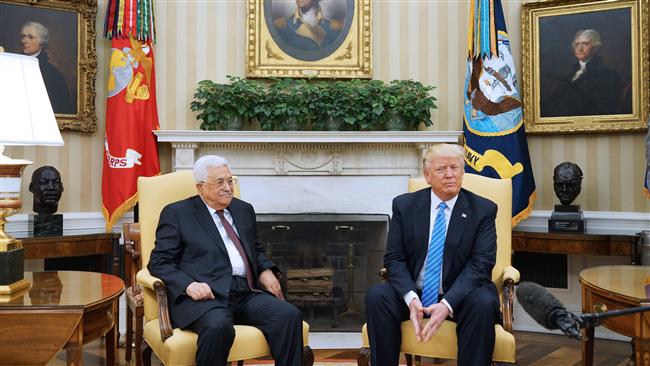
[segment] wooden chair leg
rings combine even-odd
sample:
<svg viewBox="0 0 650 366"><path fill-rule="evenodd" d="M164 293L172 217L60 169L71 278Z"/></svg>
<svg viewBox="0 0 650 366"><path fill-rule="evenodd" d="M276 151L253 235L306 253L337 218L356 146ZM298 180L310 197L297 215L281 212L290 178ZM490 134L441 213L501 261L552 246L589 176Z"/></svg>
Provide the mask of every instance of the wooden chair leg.
<svg viewBox="0 0 650 366"><path fill-rule="evenodd" d="M244 360L240 360L238 361L237 362L237 366L244 366Z"/></svg>
<svg viewBox="0 0 650 366"><path fill-rule="evenodd" d="M143 316L137 316L135 320L135 355L136 361L135 366L142 366L142 353L141 353L143 337Z"/></svg>
<svg viewBox="0 0 650 366"><path fill-rule="evenodd" d="M314 360L314 355L312 349L308 346L304 346L303 349L303 360L302 365L305 366L313 366Z"/></svg>
<svg viewBox="0 0 650 366"><path fill-rule="evenodd" d="M410 354L405 354L405 357L407 366L413 366L413 356Z"/></svg>
<svg viewBox="0 0 650 366"><path fill-rule="evenodd" d="M151 361L152 349L149 345L145 343L145 345L143 349L142 350L142 357L143 365L146 366L151 366Z"/></svg>
<svg viewBox="0 0 650 366"><path fill-rule="evenodd" d="M133 331L133 314L130 308L127 306L126 326L125 347L125 360L129 363L131 360L132 353Z"/></svg>
<svg viewBox="0 0 650 366"><path fill-rule="evenodd" d="M366 347L361 347L357 358L357 365L360 366L369 366L370 358L370 348Z"/></svg>

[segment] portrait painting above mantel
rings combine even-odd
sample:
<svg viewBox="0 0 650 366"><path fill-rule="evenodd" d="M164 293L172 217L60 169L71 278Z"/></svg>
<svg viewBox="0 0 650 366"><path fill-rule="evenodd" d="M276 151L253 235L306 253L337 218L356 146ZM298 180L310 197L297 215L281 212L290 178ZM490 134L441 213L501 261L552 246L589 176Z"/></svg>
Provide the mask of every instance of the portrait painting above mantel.
<svg viewBox="0 0 650 366"><path fill-rule="evenodd" d="M371 0L247 0L248 34L246 76L251 77L312 77L335 78L372 78Z"/></svg>
<svg viewBox="0 0 650 366"><path fill-rule="evenodd" d="M650 107L650 69L647 57L650 48L648 44L650 19L647 0L549 0L522 4L522 31L523 55L522 60L524 105L527 133L603 132L623 132L644 130Z"/></svg>

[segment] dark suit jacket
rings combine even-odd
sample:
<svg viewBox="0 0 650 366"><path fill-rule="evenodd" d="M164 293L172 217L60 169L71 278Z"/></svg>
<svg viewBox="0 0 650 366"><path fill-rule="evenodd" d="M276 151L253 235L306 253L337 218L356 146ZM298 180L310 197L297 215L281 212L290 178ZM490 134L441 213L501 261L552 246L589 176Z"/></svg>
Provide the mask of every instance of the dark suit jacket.
<svg viewBox="0 0 650 366"><path fill-rule="evenodd" d="M444 297L453 309L457 309L468 293L481 286L490 286L497 297L496 288L491 280L491 272L496 260L496 231L495 222L497 207L493 202L461 188L461 190L451 215L444 249L442 285ZM429 240L430 210L431 202L431 187L416 192L400 195L393 200L393 215L391 219L384 262L387 269L389 282L396 291L402 297L411 290L416 291L415 282L423 266L426 257Z"/></svg>
<svg viewBox="0 0 650 366"><path fill-rule="evenodd" d="M162 279L167 287L170 316L175 327L184 328L212 308L227 307L232 276L232 269L225 245L215 224L205 204L198 195L168 205L162 210L156 234L156 243L147 267L151 274ZM228 209L232 215L233 221L252 268L256 282L261 271L276 267L267 257L259 240L254 209L251 205L234 197ZM186 287L194 281L208 283L216 298L209 300L195 301L185 294Z"/></svg>

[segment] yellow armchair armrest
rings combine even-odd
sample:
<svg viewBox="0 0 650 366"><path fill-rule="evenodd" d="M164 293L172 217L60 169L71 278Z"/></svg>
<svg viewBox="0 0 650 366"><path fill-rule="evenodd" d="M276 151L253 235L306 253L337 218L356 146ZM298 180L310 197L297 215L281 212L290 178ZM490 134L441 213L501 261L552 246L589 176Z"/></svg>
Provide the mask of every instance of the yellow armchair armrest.
<svg viewBox="0 0 650 366"><path fill-rule="evenodd" d="M520 279L520 272L515 268L511 266L505 266L503 270L502 278L502 282L505 282L507 280L511 280L515 283L518 283Z"/></svg>
<svg viewBox="0 0 650 366"><path fill-rule="evenodd" d="M152 276L149 272L147 268L144 268L137 272L136 279L137 283L149 289L154 290L154 285L156 281L163 282L159 278Z"/></svg>

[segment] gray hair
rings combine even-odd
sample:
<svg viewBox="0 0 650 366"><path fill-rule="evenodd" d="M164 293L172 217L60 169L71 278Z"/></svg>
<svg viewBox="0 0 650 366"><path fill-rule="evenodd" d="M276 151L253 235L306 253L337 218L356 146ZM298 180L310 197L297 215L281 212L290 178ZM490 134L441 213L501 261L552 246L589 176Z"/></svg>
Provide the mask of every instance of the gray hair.
<svg viewBox="0 0 650 366"><path fill-rule="evenodd" d="M206 182L208 174L208 169L212 167L220 167L224 166L230 169L228 162L225 158L215 155L206 155L197 160L194 165L193 170L193 176L196 183Z"/></svg>
<svg viewBox="0 0 650 366"><path fill-rule="evenodd" d="M463 146L454 144L440 143L432 146L425 152L423 162L425 170L429 169L432 160L438 157L456 157L464 168L465 162L464 158L465 156L465 151Z"/></svg>
<svg viewBox="0 0 650 366"><path fill-rule="evenodd" d="M40 45L44 48L48 44L49 40L49 30L45 26L40 23L32 21L25 23L22 28L23 29L27 27L31 27L35 29L37 32L41 41Z"/></svg>
<svg viewBox="0 0 650 366"><path fill-rule="evenodd" d="M602 44L601 43L601 38L599 32L594 29L584 29L577 31L574 37L574 41L580 37L580 36L584 36L585 37L591 41L593 47L600 49Z"/></svg>

